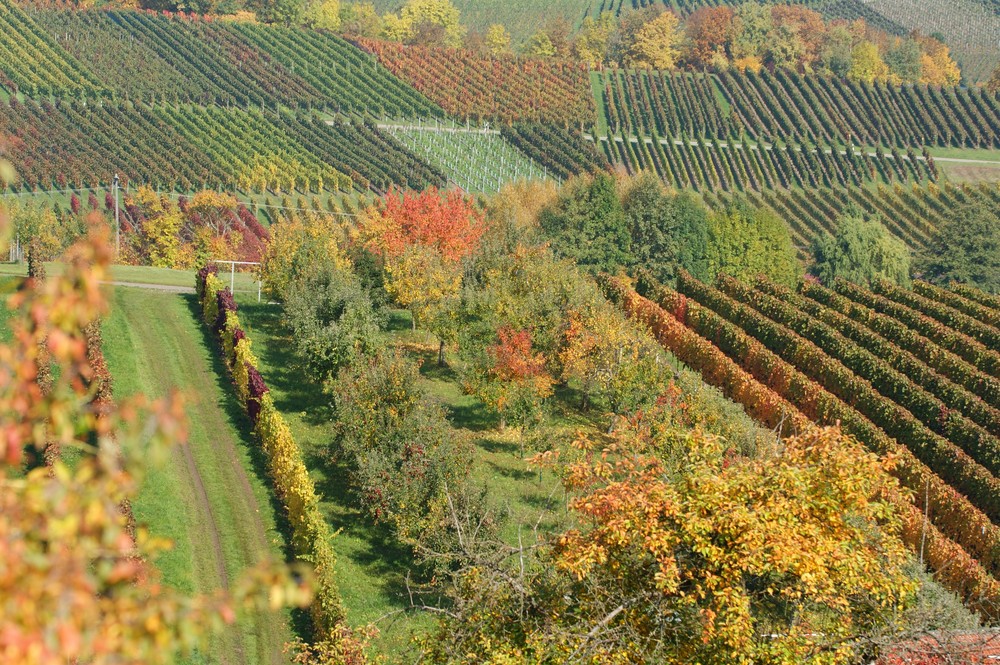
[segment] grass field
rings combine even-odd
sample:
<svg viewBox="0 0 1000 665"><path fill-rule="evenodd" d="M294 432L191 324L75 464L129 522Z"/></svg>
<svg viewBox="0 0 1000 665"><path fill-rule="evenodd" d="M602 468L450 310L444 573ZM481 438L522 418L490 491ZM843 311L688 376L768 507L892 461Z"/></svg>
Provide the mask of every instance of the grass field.
<svg viewBox="0 0 1000 665"><path fill-rule="evenodd" d="M132 284L155 285L187 289L193 292L195 280L195 271L181 270L143 266L111 266L111 277L113 281ZM258 284L253 273L236 272L233 281L236 293L257 294ZM0 276L13 276L22 277L27 275L27 265L23 263L6 263L0 263ZM57 262L45 263L47 274L57 275L62 273L62 265ZM220 270L220 277L228 286L230 279L229 266L222 266Z"/></svg>
<svg viewBox="0 0 1000 665"><path fill-rule="evenodd" d="M262 560L283 557L283 538L278 529L277 513L264 480L262 461L249 434L250 427L233 395L228 380L202 326L195 318L195 296L128 288L114 288L111 311L103 330L105 353L115 381L116 398L140 393L154 399L177 389L184 395L190 426L190 443L175 449L167 464L147 476L133 504L138 522L147 524L153 535L173 540L176 546L156 562L167 584L186 591L210 591L230 584L247 568ZM244 621L212 645L211 650L192 661L227 665L286 662L280 650L290 636L287 617L279 615Z"/></svg>

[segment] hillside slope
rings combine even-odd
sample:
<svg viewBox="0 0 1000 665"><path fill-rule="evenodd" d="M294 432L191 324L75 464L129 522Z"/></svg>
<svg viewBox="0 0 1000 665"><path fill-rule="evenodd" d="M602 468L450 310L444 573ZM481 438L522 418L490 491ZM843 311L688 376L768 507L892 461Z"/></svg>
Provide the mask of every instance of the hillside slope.
<svg viewBox="0 0 1000 665"><path fill-rule="evenodd" d="M221 367L210 350L208 340L191 312L195 297L142 289L117 288L111 300L112 311L103 328L105 353L115 381L116 398L139 393L153 399L176 389L186 395L190 434L189 445L176 448L165 466L150 473L133 505L138 523L147 525L153 536L173 539L175 547L156 562L167 584L184 590L205 592L229 586L245 569L261 561L281 556L282 535L277 531L275 515L254 454L248 424L242 421ZM206 662L234 665L285 662L281 649L291 636L284 616L263 616L252 622L245 622L215 642Z"/></svg>

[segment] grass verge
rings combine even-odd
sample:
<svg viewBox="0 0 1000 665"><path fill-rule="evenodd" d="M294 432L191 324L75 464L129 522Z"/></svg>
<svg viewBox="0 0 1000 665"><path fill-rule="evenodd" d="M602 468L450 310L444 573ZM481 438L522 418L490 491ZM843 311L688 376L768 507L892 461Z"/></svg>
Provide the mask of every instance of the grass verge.
<svg viewBox="0 0 1000 665"><path fill-rule="evenodd" d="M139 394L155 399L177 389L186 397L190 432L189 445L175 449L168 463L148 474L133 505L138 522L146 524L153 535L171 539L176 545L156 561L166 583L184 591L208 592L235 581L243 570L265 559L283 558L284 541L278 529L274 503L265 483L262 464L250 435L250 429L230 389L229 382L194 314L196 297L127 288L115 288L111 299L112 311L103 329L105 354L115 380L115 398ZM282 647L290 637L286 615L273 615L243 620L194 662L229 663L283 663Z"/></svg>

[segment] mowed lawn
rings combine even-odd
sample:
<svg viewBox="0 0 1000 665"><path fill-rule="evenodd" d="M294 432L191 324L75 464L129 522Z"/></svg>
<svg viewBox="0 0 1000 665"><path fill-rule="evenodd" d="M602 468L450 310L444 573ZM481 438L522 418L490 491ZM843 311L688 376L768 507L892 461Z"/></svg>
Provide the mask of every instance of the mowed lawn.
<svg viewBox="0 0 1000 665"><path fill-rule="evenodd" d="M233 395L229 379L195 313L195 296L119 287L111 290L111 312L103 327L104 350L114 378L116 399L138 394L157 399L176 389L184 396L190 431L189 445L175 447L166 463L148 474L133 504L138 523L147 525L152 535L172 540L175 546L155 561L168 585L186 591L209 592L232 584L245 569L263 560L283 557L284 540L277 527L278 515L248 423ZM191 661L226 664L286 663L281 649L291 636L287 614L241 619L239 626L213 642L208 653L195 655Z"/></svg>

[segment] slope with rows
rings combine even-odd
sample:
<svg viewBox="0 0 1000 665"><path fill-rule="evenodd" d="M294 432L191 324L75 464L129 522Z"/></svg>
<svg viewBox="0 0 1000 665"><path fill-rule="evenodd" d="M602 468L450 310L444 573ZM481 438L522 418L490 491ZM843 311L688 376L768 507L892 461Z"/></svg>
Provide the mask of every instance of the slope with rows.
<svg viewBox="0 0 1000 665"><path fill-rule="evenodd" d="M984 400L965 384L938 373L938 362L951 351L937 345L937 340L962 333L937 325L937 337L903 345L883 328L858 312L845 313L826 307L816 285L805 284L800 294L763 280L753 287L725 278L716 289L682 274L677 291L645 281L644 286L653 303L641 298L619 279L610 287L632 315L651 324L666 347L702 371L704 377L755 411L759 420L793 418L792 407L817 423L837 423L876 452L897 458L893 472L904 486L912 490L915 507L928 513L930 524L916 513L903 536L913 548L920 548L942 581L987 616L996 616L999 586L993 576L1000 571L998 481L1000 414L997 401ZM978 366L967 359L942 361L994 383L998 373L985 355ZM838 284L838 288L861 300L879 297L854 285Z"/></svg>
<svg viewBox="0 0 1000 665"><path fill-rule="evenodd" d="M116 172L127 180L185 192L206 187L229 189L318 192L374 189L383 191L394 185L417 188L444 183L443 174L414 155L396 140L369 124L338 122L330 125L311 114L293 114L182 105L88 104L77 102L20 102L13 100L0 106L0 134L16 137L8 149L9 159L17 165L22 189L43 190L106 186Z"/></svg>

